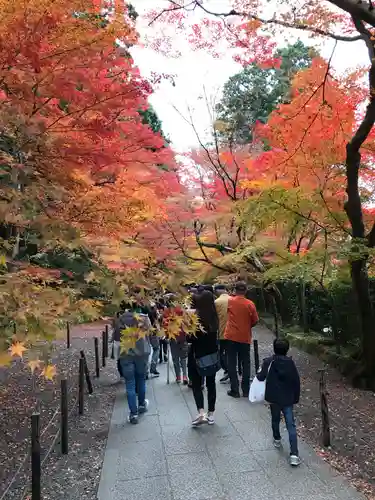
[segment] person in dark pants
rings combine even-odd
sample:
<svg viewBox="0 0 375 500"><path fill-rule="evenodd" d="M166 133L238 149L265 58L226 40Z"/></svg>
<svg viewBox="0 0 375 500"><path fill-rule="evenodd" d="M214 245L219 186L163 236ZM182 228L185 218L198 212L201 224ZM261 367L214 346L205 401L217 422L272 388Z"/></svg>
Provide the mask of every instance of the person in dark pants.
<svg viewBox="0 0 375 500"><path fill-rule="evenodd" d="M177 336L169 339L170 343L170 348L176 376L176 383L179 383L183 382L184 385L188 385L187 368L188 346L184 329L181 327ZM184 313L182 307L177 303L175 295L170 297L167 303L167 307L163 313L163 327L167 332L170 318L174 316L178 316L183 317Z"/></svg>
<svg viewBox="0 0 375 500"><path fill-rule="evenodd" d="M219 346L220 360L221 366L224 371L224 376L220 380L221 383L225 383L229 379L227 357L227 351L226 346L227 342L224 337L227 320L228 303L229 299L229 295L226 290L225 286L219 284L215 289L215 293L218 297L215 301L215 306L217 311L219 323Z"/></svg>
<svg viewBox="0 0 375 500"><path fill-rule="evenodd" d="M238 352L237 362L238 374L241 378L242 377L243 371L243 362L242 362L240 354Z"/></svg>
<svg viewBox="0 0 375 500"><path fill-rule="evenodd" d="M298 451L297 434L293 410L293 406L299 402L300 394L300 379L298 371L292 358L287 356L289 348L289 342L285 339L275 339L274 344L274 355L264 360L262 366L257 375L258 380L262 381L266 380L265 400L270 403L272 428L275 448L280 448L281 444L280 425L281 413L283 413L289 437L290 449L290 465L297 466L301 463Z"/></svg>
<svg viewBox="0 0 375 500"><path fill-rule="evenodd" d="M235 296L229 298L228 303L228 317L224 337L227 341L227 352L228 370L231 386L228 395L236 398L240 398L239 383L237 372L237 363L242 372L242 379L241 384L243 396L248 398L250 383L250 346L252 339L252 329L259 320L255 305L252 301L246 299L245 295L247 290L247 285L243 282L238 282L235 287Z"/></svg>
<svg viewBox="0 0 375 500"><path fill-rule="evenodd" d="M120 324L119 317L126 311L122 310L118 312L117 311L116 315L112 321L112 339L114 356L116 361L118 373L122 379L123 375L120 362L120 341L121 337Z"/></svg>
<svg viewBox="0 0 375 500"><path fill-rule="evenodd" d="M160 343L159 356L159 361L160 365L163 361L167 363L168 357L168 346L167 339L163 338L158 339ZM166 303L164 299L162 297L157 303L156 307L161 321L163 314L164 311L166 307Z"/></svg>
<svg viewBox="0 0 375 500"><path fill-rule="evenodd" d="M168 361L168 346L167 339L163 338L160 338L160 342L159 359L159 363L166 362Z"/></svg>
<svg viewBox="0 0 375 500"><path fill-rule="evenodd" d="M202 388L203 380L197 367L197 360L210 354L214 354L218 352L218 319L212 292L204 289L202 292L193 296L192 306L198 316L200 325L195 335L190 337L191 347L189 359L189 375L191 378L193 393L198 412L197 416L191 424L195 427L205 423L214 424L214 415L216 400L216 383L215 381L216 373L205 377L207 390L208 406L208 413L205 415L204 406L204 400Z"/></svg>

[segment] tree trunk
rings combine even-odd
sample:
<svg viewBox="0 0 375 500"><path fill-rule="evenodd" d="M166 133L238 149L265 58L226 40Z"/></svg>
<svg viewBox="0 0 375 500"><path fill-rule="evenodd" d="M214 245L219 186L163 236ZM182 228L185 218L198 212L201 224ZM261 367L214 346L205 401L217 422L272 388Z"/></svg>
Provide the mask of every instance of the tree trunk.
<svg viewBox="0 0 375 500"><path fill-rule="evenodd" d="M357 30L362 35L367 47L371 66L369 72L369 100L364 117L346 148L347 201L345 205L345 210L351 225L352 233L352 243L353 255L350 262L353 289L357 297L361 328L363 371L356 379L364 379L366 388L373 388L375 384L375 329L373 308L370 297L367 267L368 254L366 250L371 244L371 233L367 236L364 221L359 186L359 172L361 164L361 156L360 149L368 137L375 123L375 57L374 38L371 32L367 29L362 20L352 13L353 22Z"/></svg>
<svg viewBox="0 0 375 500"><path fill-rule="evenodd" d="M351 274L353 286L358 300L358 309L360 316L362 339L362 354L364 366L363 372L356 377L356 381L370 389L375 389L375 330L373 309L370 296L368 276L366 264L366 259L361 260L356 260L351 263ZM364 381L359 379L365 379Z"/></svg>
<svg viewBox="0 0 375 500"><path fill-rule="evenodd" d="M279 336L279 322L277 305L276 300L272 293L270 294L272 307L272 312L274 320L274 333L277 339Z"/></svg>
<svg viewBox="0 0 375 500"><path fill-rule="evenodd" d="M261 286L260 291L260 307L262 311L266 313L267 311L265 296L263 286Z"/></svg>
<svg viewBox="0 0 375 500"><path fill-rule="evenodd" d="M20 248L20 230L19 226L15 225L14 227L15 231L15 242L12 251L12 259L14 259L18 256ZM17 191L21 191L21 185L19 182L19 175L18 170L17 170L13 168L12 173L12 182L14 186Z"/></svg>
<svg viewBox="0 0 375 500"><path fill-rule="evenodd" d="M306 284L304 279L300 280L300 300L301 306L302 320L302 324L304 333L308 333L309 331L309 327L307 315L306 298Z"/></svg>

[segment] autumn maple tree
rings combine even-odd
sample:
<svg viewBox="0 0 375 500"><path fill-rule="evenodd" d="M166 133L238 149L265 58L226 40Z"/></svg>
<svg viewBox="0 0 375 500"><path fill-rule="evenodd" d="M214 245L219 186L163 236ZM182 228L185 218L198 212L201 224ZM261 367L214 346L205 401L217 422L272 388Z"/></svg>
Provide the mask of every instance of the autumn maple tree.
<svg viewBox="0 0 375 500"><path fill-rule="evenodd" d="M20 347L46 334L52 337L61 325L61 321L96 306L94 302L83 300L74 284L73 273L53 268L48 256L57 248L70 252L84 250L94 262L93 267L105 278L115 277L106 267L114 258L126 264L125 239L142 223L163 212L162 198L154 193L166 172L159 166L174 166L173 154L160 132L155 132L143 116L149 107L148 98L152 90L150 83L142 78L128 50L137 40L134 22L123 2L98 2L89 0L57 1L29 0L22 3L12 0L1 3L2 16L0 22L0 94L1 218L2 269L0 283L2 332L0 342L0 351L5 351L11 342L10 354L21 355ZM91 269L87 276L89 280L101 279ZM46 262L39 257L42 253L48 257Z"/></svg>
<svg viewBox="0 0 375 500"><path fill-rule="evenodd" d="M375 243L375 223L367 230L364 220L363 202L361 198L360 179L362 168L363 145L371 133L375 120L375 39L374 35L375 23L375 15L372 2L352 0L327 0L323 2L314 1L302 4L298 1L278 2L272 5L273 15L267 15L266 3L255 0L247 1L237 0L229 1L229 8L221 11L197 0L186 1L172 1L164 10L150 12L150 23L164 22L176 25L176 32L188 37L194 47L211 51L216 55L223 47L224 37L235 52L236 60L246 63L258 60L267 64L277 64L273 56L278 33L290 30L307 34L314 40L328 39L350 43L359 40L363 41L363 50L367 50L369 58L368 85L361 102L366 103L366 109L356 120L351 130L345 146L344 170L346 198L342 209L349 221L352 256L349 260L353 289L357 297L358 309L361 321L361 333L364 368L360 378L369 385L373 385L375 360L374 313L370 298L368 280L368 261L370 252ZM305 125L306 135L311 124L309 120ZM163 47L173 46L172 37L169 44L164 42ZM324 80L316 83L318 89L324 84ZM200 12L200 17L192 17L195 12ZM353 61L354 68L357 61Z"/></svg>
<svg viewBox="0 0 375 500"><path fill-rule="evenodd" d="M279 106L270 116L267 124L257 126L258 139L266 142L269 149L261 153L253 162L253 166L265 173L263 180L245 181L245 186L261 189L243 205L243 219L245 226L252 227L258 234L267 236L268 253L285 257L285 251L296 256L315 250L315 261L308 257L309 261L322 268L315 277L322 286L324 274L330 270L332 261L349 250L347 243L351 231L343 210L345 199L345 174L344 169L345 147L355 122L355 113L361 94L348 89L348 80L341 80L335 77L328 63L320 58L315 58L310 68L296 74L293 83L290 102ZM371 196L372 192L363 187L361 191L362 196ZM371 163L369 159L367 180L371 182ZM324 87L316 88L316 82L324 81ZM303 125L308 122L310 126L307 134ZM317 251L321 255L317 261Z"/></svg>

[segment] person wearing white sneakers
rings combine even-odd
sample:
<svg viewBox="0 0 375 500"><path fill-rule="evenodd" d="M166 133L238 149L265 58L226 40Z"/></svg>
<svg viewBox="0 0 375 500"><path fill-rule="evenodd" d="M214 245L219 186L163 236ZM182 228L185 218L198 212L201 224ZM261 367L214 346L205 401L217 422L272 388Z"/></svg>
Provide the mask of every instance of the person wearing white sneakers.
<svg viewBox="0 0 375 500"><path fill-rule="evenodd" d="M293 406L299 402L300 394L300 379L298 371L292 358L287 356L289 349L289 342L285 339L275 339L273 344L274 350L274 355L265 359L260 370L256 376L259 381L266 381L265 400L270 404L272 428L275 448L280 448L281 444L280 425L281 413L283 413L289 437L290 449L290 464L297 467L301 462L298 451L297 433L293 409Z"/></svg>
<svg viewBox="0 0 375 500"><path fill-rule="evenodd" d="M218 349L218 318L213 295L211 291L203 289L202 292L193 296L192 305L199 319L199 326L195 334L190 337L191 346L191 350L189 358L189 377L191 378L193 393L198 412L197 416L192 422L192 426L196 427L206 423L210 425L214 424L214 416L216 400L216 384L215 379L216 373L220 368ZM204 399L202 387L204 376L207 392L208 413L205 415L204 406Z"/></svg>

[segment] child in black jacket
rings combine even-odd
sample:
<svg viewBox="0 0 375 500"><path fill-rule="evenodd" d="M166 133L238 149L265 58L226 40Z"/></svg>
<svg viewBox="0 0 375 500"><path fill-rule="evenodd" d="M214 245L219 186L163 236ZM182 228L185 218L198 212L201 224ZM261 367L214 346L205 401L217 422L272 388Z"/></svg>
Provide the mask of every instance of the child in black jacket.
<svg viewBox="0 0 375 500"><path fill-rule="evenodd" d="M280 425L281 411L284 416L289 436L290 448L290 465L297 466L301 463L298 452L297 435L293 410L293 406L299 402L300 394L300 378L294 362L291 357L287 356L289 348L289 342L285 339L275 339L274 344L274 355L264 360L262 366L257 375L259 381L266 381L265 400L270 404L273 436L275 447L280 448L281 444Z"/></svg>

